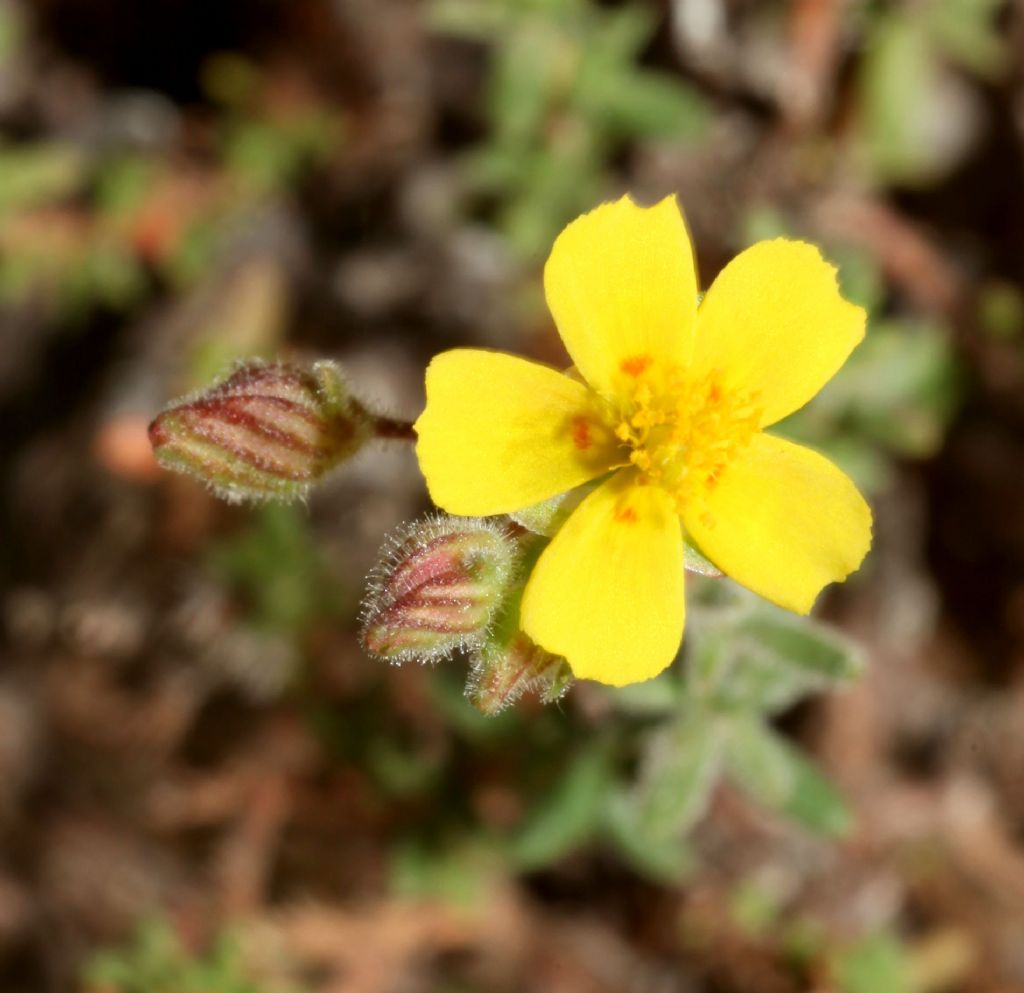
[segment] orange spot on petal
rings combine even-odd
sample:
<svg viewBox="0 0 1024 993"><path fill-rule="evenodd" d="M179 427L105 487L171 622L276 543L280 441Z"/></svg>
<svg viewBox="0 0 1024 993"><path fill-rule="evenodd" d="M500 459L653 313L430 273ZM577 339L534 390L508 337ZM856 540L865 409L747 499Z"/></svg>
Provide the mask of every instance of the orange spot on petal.
<svg viewBox="0 0 1024 993"><path fill-rule="evenodd" d="M572 427L572 439L574 444L578 449L583 450L590 448L593 442L591 434L591 429L590 424L584 417L578 417L573 420Z"/></svg>
<svg viewBox="0 0 1024 993"><path fill-rule="evenodd" d="M650 356L646 355L629 356L620 363L620 369L625 373L633 377L637 377L647 370L651 364L652 360Z"/></svg>
<svg viewBox="0 0 1024 993"><path fill-rule="evenodd" d="M627 523L635 523L638 519L636 509L630 506L625 506L615 511L615 520Z"/></svg>

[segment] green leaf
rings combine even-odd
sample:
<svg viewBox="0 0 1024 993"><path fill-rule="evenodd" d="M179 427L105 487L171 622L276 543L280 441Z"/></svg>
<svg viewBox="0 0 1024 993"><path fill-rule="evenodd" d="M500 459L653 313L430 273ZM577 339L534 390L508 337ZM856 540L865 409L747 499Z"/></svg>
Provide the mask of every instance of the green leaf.
<svg viewBox="0 0 1024 993"><path fill-rule="evenodd" d="M612 790L612 772L609 747L598 743L583 750L570 765L546 798L537 804L512 846L512 859L520 868L531 870L551 864L589 840L601 824L606 798Z"/></svg>
<svg viewBox="0 0 1024 993"><path fill-rule="evenodd" d="M638 783L631 794L635 821L646 840L656 843L678 838L704 814L719 768L722 743L717 721L713 716L694 710L674 724L659 729L647 737Z"/></svg>
<svg viewBox="0 0 1024 993"><path fill-rule="evenodd" d="M782 813L806 827L822 835L841 836L851 827L851 816L840 794L799 750L752 715L730 719L726 751L729 771L741 787L759 802Z"/></svg>
<svg viewBox="0 0 1024 993"><path fill-rule="evenodd" d="M608 691L613 703L623 713L641 717L678 715L683 699L683 685L676 674L670 669L655 678Z"/></svg>
<svg viewBox="0 0 1024 993"><path fill-rule="evenodd" d="M339 595L319 546L311 534L308 519L302 510L294 507L268 504L259 508L246 529L214 545L209 552L208 563L211 570L220 580L235 590L248 609L252 620L258 627L287 635L302 635L318 617L337 613Z"/></svg>
<svg viewBox="0 0 1024 993"><path fill-rule="evenodd" d="M871 35L863 66L861 101L867 150L877 172L884 179L915 180L929 173L933 166L926 132L927 104L936 84L937 67L934 53L927 36L915 18L909 12L899 9L879 18Z"/></svg>
<svg viewBox="0 0 1024 993"><path fill-rule="evenodd" d="M85 179L86 161L81 152L69 145L54 143L40 143L30 145L0 148L0 216L18 210L33 208L64 199L77 191Z"/></svg>
<svg viewBox="0 0 1024 993"><path fill-rule="evenodd" d="M902 455L929 456L940 442L956 405L959 393L955 360L947 332L943 327L925 323L886 321L876 324L841 373L831 381L807 409L806 418L817 417L822 428L841 422ZM788 419L782 427L788 434L791 422L800 423L797 419Z"/></svg>
<svg viewBox="0 0 1024 993"><path fill-rule="evenodd" d="M723 711L779 712L810 693L829 690L858 676L863 665L854 645L834 631L807 618L796 616L749 595L731 607L700 611L691 629L691 652L687 673L688 695Z"/></svg>
<svg viewBox="0 0 1024 993"><path fill-rule="evenodd" d="M426 795L431 789L437 789L442 772L435 756L413 748L403 748L389 736L381 735L370 742L367 749L365 766L376 788L385 796L404 798Z"/></svg>
<svg viewBox="0 0 1024 993"><path fill-rule="evenodd" d="M0 3L0 72L10 62L12 62L22 46L25 30L21 13L17 6L11 2Z"/></svg>
<svg viewBox="0 0 1024 993"><path fill-rule="evenodd" d="M590 208L599 197L598 180L604 155L591 131L576 121L566 121L562 129L557 129L531 157L529 170L520 177L519 194L509 199L500 215L502 227L513 251L525 260L539 260L549 251L551 243L565 224L578 214Z"/></svg>
<svg viewBox="0 0 1024 993"><path fill-rule="evenodd" d="M793 788L783 811L791 819L819 834L836 837L840 837L848 833L853 824L853 817L842 795L805 756L793 748L791 756L794 767L793 773L794 777Z"/></svg>
<svg viewBox="0 0 1024 993"><path fill-rule="evenodd" d="M756 879L748 879L739 883L730 896L729 904L733 919L742 931L751 936L767 936L779 920L782 907L782 896L778 888Z"/></svg>
<svg viewBox="0 0 1024 993"><path fill-rule="evenodd" d="M491 38L507 25L509 11L506 4L481 0L434 0L428 7L428 23L433 30L458 36L483 40Z"/></svg>
<svg viewBox="0 0 1024 993"><path fill-rule="evenodd" d="M610 795L605 818L605 836L616 848L619 853L637 872L659 883L677 883L695 867L695 857L683 837L678 836L655 840L645 834L644 825L637 820L637 809L630 796L625 791Z"/></svg>
<svg viewBox="0 0 1024 993"><path fill-rule="evenodd" d="M754 201L744 208L739 236L740 247L749 247L760 241L793 236L793 232L788 219L778 206L769 201Z"/></svg>
<svg viewBox="0 0 1024 993"><path fill-rule="evenodd" d="M742 788L760 802L774 809L784 809L795 788L796 775L790 753L773 732L754 716L743 716L732 719L726 750L729 771Z"/></svg>
<svg viewBox="0 0 1024 993"><path fill-rule="evenodd" d="M520 29L502 44L495 53L495 64L492 72L490 101L493 112L496 145L515 147L531 143L542 128L557 82L555 74L559 59L559 37L540 25L533 29Z"/></svg>
<svg viewBox="0 0 1024 993"><path fill-rule="evenodd" d="M948 57L984 79L995 80L1004 74L1010 63L1010 50L999 24L999 14L1004 5L1004 0L934 0L923 6L926 24L936 43Z"/></svg>
<svg viewBox="0 0 1024 993"><path fill-rule="evenodd" d="M236 935L229 931L222 932L205 952L186 950L173 928L164 919L150 919L139 927L130 942L119 948L108 949L95 954L83 971L87 986L125 993L274 993L280 989L251 979L241 943Z"/></svg>
<svg viewBox="0 0 1024 993"><path fill-rule="evenodd" d="M831 965L836 981L842 993L914 993L915 988L910 960L897 938L887 934L879 934L865 939L837 956Z"/></svg>
<svg viewBox="0 0 1024 993"><path fill-rule="evenodd" d="M837 266L840 290L844 298L864 308L870 314L880 309L884 304L887 292L886 281L879 262L871 252L860 248L846 245L839 245L828 249L827 254L832 263Z"/></svg>
<svg viewBox="0 0 1024 993"><path fill-rule="evenodd" d="M225 138L224 158L228 169L254 193L270 192L282 187L299 175L303 169L322 160L336 147L340 134L337 122L326 115L307 114L296 117L285 124L253 120L238 121L228 128Z"/></svg>
<svg viewBox="0 0 1024 993"><path fill-rule="evenodd" d="M982 330L995 339L1008 340L1019 338L1024 332L1024 293L1013 282L1000 280L989 280L980 288L978 306L978 318Z"/></svg>
<svg viewBox="0 0 1024 993"><path fill-rule="evenodd" d="M751 707L763 713L777 713L809 694L828 690L851 680L860 674L862 667L861 659L852 643L827 628L808 619L784 613L766 605L764 609L737 626L734 633L733 664L717 694L718 701Z"/></svg>
<svg viewBox="0 0 1024 993"><path fill-rule="evenodd" d="M495 715L484 715L467 698L465 692L465 672L457 668L439 667L427 685L431 706L451 730L476 748L484 748L522 733L520 715L515 708L510 708Z"/></svg>
<svg viewBox="0 0 1024 993"><path fill-rule="evenodd" d="M480 846L467 843L444 847L430 846L418 841L408 841L397 845L391 856L390 873L392 890L398 895L406 898L440 900L456 906L470 908L479 906L484 899L488 883L492 881L497 867L494 854Z"/></svg>
<svg viewBox="0 0 1024 993"><path fill-rule="evenodd" d="M706 103L696 90L684 82L665 75L635 70L614 77L604 74L587 78L579 84L579 105L614 134L629 138L658 138L693 141L702 134L708 122L709 115Z"/></svg>
<svg viewBox="0 0 1024 993"><path fill-rule="evenodd" d="M649 10L637 4L622 5L615 9L597 11L593 0L588 0L587 5L592 16L588 21L591 27L586 39L585 56L603 70L617 71L634 64L637 57L652 35L656 26L654 18Z"/></svg>
<svg viewBox="0 0 1024 993"><path fill-rule="evenodd" d="M130 216L161 181L164 175L164 166L141 155L124 155L105 161L96 178L94 197L98 214L111 218L124 218Z"/></svg>

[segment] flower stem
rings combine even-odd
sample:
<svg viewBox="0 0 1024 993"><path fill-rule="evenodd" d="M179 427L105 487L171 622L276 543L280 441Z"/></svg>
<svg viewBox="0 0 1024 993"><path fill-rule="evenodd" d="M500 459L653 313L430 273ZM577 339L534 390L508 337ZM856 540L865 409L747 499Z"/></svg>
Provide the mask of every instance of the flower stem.
<svg viewBox="0 0 1024 993"><path fill-rule="evenodd" d="M373 423L373 433L379 439L415 442L417 436L412 422L383 416L376 416Z"/></svg>

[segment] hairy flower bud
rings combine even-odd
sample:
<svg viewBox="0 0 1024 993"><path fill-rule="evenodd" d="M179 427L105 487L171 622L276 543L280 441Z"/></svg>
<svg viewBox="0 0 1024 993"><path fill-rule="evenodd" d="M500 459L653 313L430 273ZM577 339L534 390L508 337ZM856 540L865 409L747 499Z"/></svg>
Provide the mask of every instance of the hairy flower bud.
<svg viewBox="0 0 1024 993"><path fill-rule="evenodd" d="M572 675L564 659L549 653L535 644L522 631L517 631L510 639L494 640L484 644L476 655L466 691L468 698L478 710L488 715L496 714L512 704L526 692L537 692L543 703L550 703L562 696L572 681Z"/></svg>
<svg viewBox="0 0 1024 993"><path fill-rule="evenodd" d="M231 501L298 498L305 495L310 486L358 450L375 433L378 419L349 393L339 368L332 362L316 362L310 371L293 365L247 362L238 366L228 378L210 388L172 404L151 423L148 434L161 466L193 475L208 484L220 496Z"/></svg>
<svg viewBox="0 0 1024 993"><path fill-rule="evenodd" d="M480 518L435 517L405 526L388 539L379 562L371 574L363 615L362 644L370 654L395 662L413 659L425 662L440 660L458 648L469 649L481 644L496 613L502 603L519 558L516 543L500 526Z"/></svg>

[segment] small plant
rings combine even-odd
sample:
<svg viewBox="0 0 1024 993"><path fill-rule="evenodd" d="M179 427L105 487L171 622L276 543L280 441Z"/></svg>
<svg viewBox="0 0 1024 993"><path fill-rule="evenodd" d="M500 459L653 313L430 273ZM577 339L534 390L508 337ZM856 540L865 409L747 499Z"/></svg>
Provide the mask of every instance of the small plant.
<svg viewBox="0 0 1024 993"><path fill-rule="evenodd" d="M927 185L951 170L970 148L978 115L974 94L953 70L953 66L986 80L999 79L1010 66L1010 49L998 25L999 0L927 0L919 5L880 5L867 33L866 56L860 72L860 140L868 169L880 179L903 185Z"/></svg>
<svg viewBox="0 0 1024 993"><path fill-rule="evenodd" d="M499 843L521 867L539 866L580 844L604 838L647 873L673 875L685 870L682 836L704 813L716 782L723 774L760 802L821 833L841 834L851 820L839 795L801 752L772 728L771 719L806 695L839 686L860 672L856 654L844 640L804 617L821 588L855 570L870 543L870 512L851 482L823 457L761 431L805 403L838 368L863 335L864 311L840 297L833 270L807 243L779 240L759 243L727 267L700 304L686 231L674 199L646 210L625 199L580 218L557 241L544 277L553 312L576 364L572 376L510 356L461 349L438 357L427 373L427 409L414 426L384 417L351 396L335 366L243 364L222 382L172 405L154 421L150 434L163 465L199 477L228 500L296 500L373 438L417 441L417 454L435 503L452 512L407 525L386 542L365 599L362 638L367 652L391 663L436 663L461 652L469 660L464 696L481 715L496 715L529 691L548 703L560 698L575 676L618 687L622 727L591 748L570 747L542 805ZM404 790L421 781L388 746L369 757ZM682 634L684 570L690 572L684 669L664 671L678 654ZM721 578L724 571L783 608L771 604ZM468 718L451 710L451 719L476 733ZM802 362L774 360L781 353L806 355Z"/></svg>
<svg viewBox="0 0 1024 993"><path fill-rule="evenodd" d="M515 253L528 260L540 258L564 223L607 193L606 163L613 152L629 139L694 141L702 134L708 114L702 97L683 80L640 66L639 56L655 30L652 16L637 4L606 8L586 0L432 0L432 23L441 32L488 43L493 60L485 102L490 127L485 139L466 159L466 177L474 192L498 202L498 223Z"/></svg>
<svg viewBox="0 0 1024 993"><path fill-rule="evenodd" d="M85 982L90 993L287 993L279 987L268 985L249 975L239 941L228 932L219 936L208 950L200 954L188 952L168 922L158 919L142 924L129 944L121 948L103 951L95 955L85 970Z"/></svg>
<svg viewBox="0 0 1024 993"><path fill-rule="evenodd" d="M329 159L340 143L339 119L311 94L262 73L239 56L220 56L207 67L206 84L212 100L220 106L219 126L212 131L205 160L168 162L165 156L117 146L100 151L54 142L27 142L0 148L0 303L45 302L57 317L82 318L99 307L123 312L139 304L154 285L165 283L181 289L202 280L223 243L244 218L295 183L308 168Z"/></svg>

